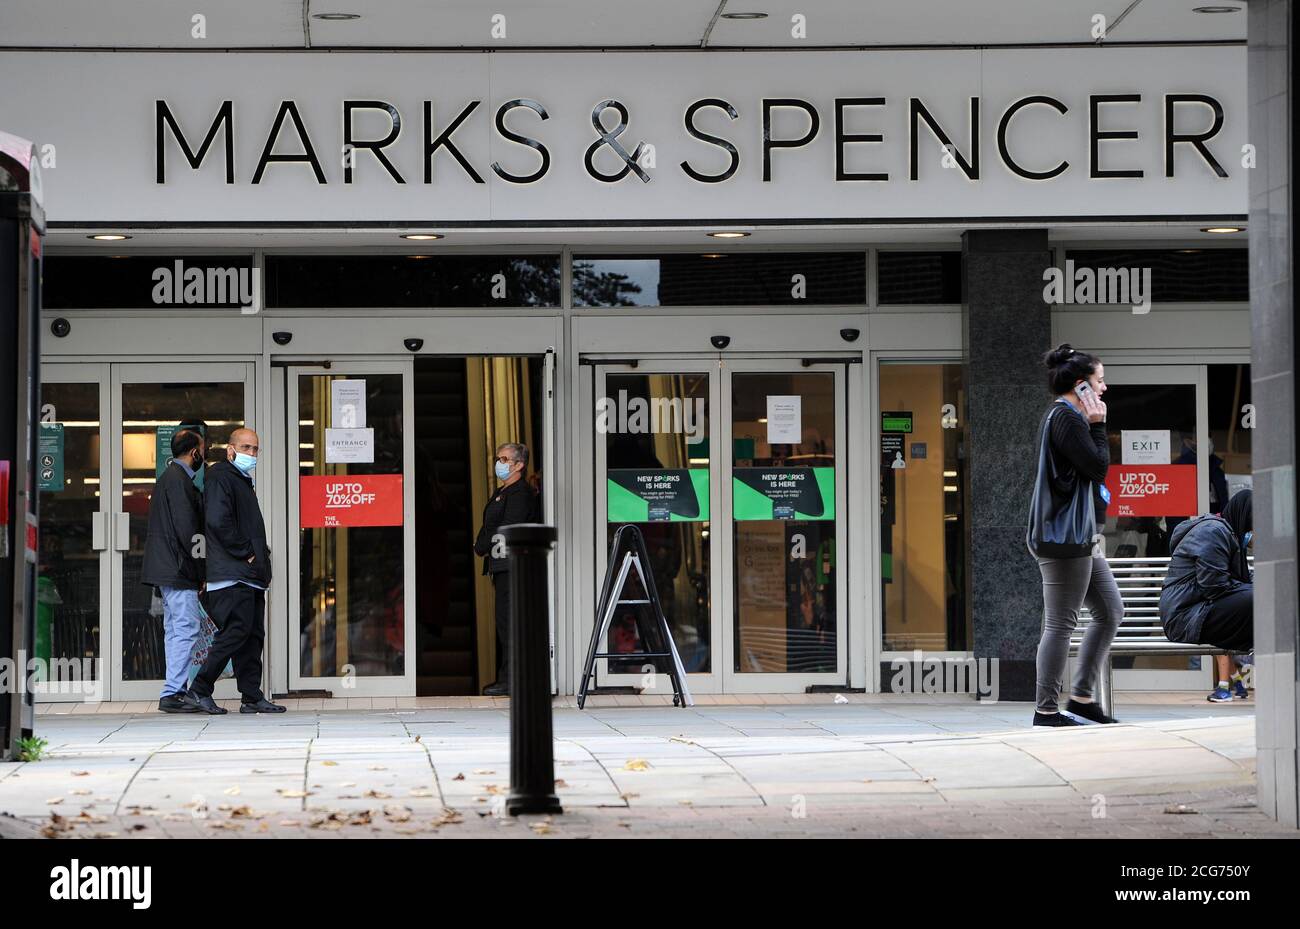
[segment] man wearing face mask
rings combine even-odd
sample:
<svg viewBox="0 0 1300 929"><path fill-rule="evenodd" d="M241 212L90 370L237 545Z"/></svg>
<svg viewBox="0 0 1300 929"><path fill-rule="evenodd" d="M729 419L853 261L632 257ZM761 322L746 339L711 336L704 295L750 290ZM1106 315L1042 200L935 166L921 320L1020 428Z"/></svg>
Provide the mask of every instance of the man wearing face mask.
<svg viewBox="0 0 1300 929"><path fill-rule="evenodd" d="M214 684L228 660L232 662L241 699L240 713L264 713L283 712L285 708L266 700L261 688L264 629L265 593L272 575L264 523L254 490L253 478L260 442L254 431L242 427L232 432L227 449L227 459L212 466L206 473L205 508L208 613L218 629L205 662L191 686L190 699L201 711L214 715L227 713L212 700Z"/></svg>
<svg viewBox="0 0 1300 929"><path fill-rule="evenodd" d="M529 454L526 445L507 443L497 447L494 473L501 485L485 506L482 524L474 546L475 553L484 558L483 574L491 576L495 593L495 615L497 646L497 680L483 689L483 694L491 696L508 695L510 675L509 584L509 567L502 540L495 538L502 526L520 523L537 523L541 519L539 498L525 478Z"/></svg>
<svg viewBox="0 0 1300 929"><path fill-rule="evenodd" d="M166 679L159 702L159 710L168 713L194 713L199 709L186 698L189 658L200 634L199 592L204 580L204 560L197 556L203 530L203 507L201 495L193 479L203 467L205 446L202 436L195 429L183 428L173 434L170 445L171 461L159 476L150 498L148 529L143 555L141 579L144 584L159 588L163 606Z"/></svg>

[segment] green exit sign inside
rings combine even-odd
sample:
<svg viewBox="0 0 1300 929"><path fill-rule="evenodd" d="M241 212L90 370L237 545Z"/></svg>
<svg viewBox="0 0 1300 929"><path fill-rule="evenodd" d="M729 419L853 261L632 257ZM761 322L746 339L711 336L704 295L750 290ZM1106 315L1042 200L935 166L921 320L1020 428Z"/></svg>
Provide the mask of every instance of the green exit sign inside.
<svg viewBox="0 0 1300 929"><path fill-rule="evenodd" d="M913 429L913 418L911 412L882 412L881 431L885 433L911 433Z"/></svg>

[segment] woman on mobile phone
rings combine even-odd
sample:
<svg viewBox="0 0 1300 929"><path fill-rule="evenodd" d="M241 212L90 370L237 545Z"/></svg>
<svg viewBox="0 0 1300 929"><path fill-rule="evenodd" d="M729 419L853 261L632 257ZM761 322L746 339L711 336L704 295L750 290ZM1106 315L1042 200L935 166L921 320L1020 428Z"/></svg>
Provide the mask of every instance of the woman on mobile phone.
<svg viewBox="0 0 1300 929"><path fill-rule="evenodd" d="M1094 702L1094 688L1123 615L1123 603L1104 552L1100 533L1109 496L1104 484L1109 462L1106 420L1104 368L1099 358L1063 344L1043 357L1050 389L1055 398L1040 427L1039 467L1026 542L1038 562L1043 582L1044 617L1037 657L1037 688L1034 726L1081 725L1080 719L1098 723L1114 723ZM1066 714L1061 714L1058 704L1071 635L1077 625L1080 608L1086 604L1092 617L1083 639Z"/></svg>

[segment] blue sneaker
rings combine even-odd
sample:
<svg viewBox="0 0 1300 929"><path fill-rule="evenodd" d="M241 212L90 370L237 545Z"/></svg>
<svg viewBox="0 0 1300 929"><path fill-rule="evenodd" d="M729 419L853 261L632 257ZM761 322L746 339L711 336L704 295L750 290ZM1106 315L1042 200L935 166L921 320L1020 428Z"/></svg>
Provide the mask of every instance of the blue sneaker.
<svg viewBox="0 0 1300 929"><path fill-rule="evenodd" d="M1233 698L1238 699L1249 699L1250 694L1245 685L1243 678L1237 678L1233 680L1231 691Z"/></svg>
<svg viewBox="0 0 1300 929"><path fill-rule="evenodd" d="M1232 692L1225 688L1217 688L1214 692L1207 696L1207 701L1218 703L1230 703L1233 698Z"/></svg>

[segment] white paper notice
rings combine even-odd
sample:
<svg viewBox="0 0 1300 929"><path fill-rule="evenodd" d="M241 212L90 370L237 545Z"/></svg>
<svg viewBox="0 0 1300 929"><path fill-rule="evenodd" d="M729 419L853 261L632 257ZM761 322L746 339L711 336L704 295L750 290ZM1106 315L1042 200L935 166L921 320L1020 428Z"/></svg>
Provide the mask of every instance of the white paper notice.
<svg viewBox="0 0 1300 929"><path fill-rule="evenodd" d="M766 399L767 411L767 444L799 444L802 440L801 413L801 395L768 395Z"/></svg>
<svg viewBox="0 0 1300 929"><path fill-rule="evenodd" d="M325 457L326 463L334 464L357 463L374 463L374 428L345 429L341 428L326 428L325 433L326 452Z"/></svg>
<svg viewBox="0 0 1300 929"><path fill-rule="evenodd" d="M1171 463L1170 430L1121 430L1122 465L1166 465Z"/></svg>
<svg viewBox="0 0 1300 929"><path fill-rule="evenodd" d="M331 381L332 420L330 425L339 429L360 429L366 427L366 383L364 379L352 379Z"/></svg>

